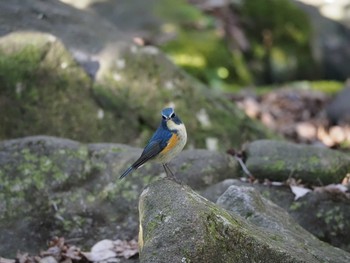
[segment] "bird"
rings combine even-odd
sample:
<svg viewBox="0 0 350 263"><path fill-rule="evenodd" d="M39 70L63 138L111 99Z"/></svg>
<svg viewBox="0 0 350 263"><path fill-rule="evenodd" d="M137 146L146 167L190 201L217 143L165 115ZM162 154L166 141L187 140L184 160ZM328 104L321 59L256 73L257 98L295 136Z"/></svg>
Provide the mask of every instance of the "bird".
<svg viewBox="0 0 350 263"><path fill-rule="evenodd" d="M162 164L164 169L167 176L171 177L176 180L175 176L168 166L168 162L178 155L183 149L186 144L187 140L187 134L185 126L180 119L176 114L174 108L169 107L162 109L161 114L162 118L159 126L145 147L141 155L120 177L120 179L124 178L129 174L142 166L149 161L154 161Z"/></svg>

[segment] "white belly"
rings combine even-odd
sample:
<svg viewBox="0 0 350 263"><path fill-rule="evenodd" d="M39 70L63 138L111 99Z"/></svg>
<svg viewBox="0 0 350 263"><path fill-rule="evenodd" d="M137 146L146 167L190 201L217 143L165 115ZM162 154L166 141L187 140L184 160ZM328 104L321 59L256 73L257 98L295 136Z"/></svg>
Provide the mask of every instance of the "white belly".
<svg viewBox="0 0 350 263"><path fill-rule="evenodd" d="M165 164L163 163L168 163L168 162L179 154L183 149L187 141L187 134L185 126L182 124L178 125L176 125L178 140L175 146L164 154L159 154L157 158L156 157L156 161Z"/></svg>

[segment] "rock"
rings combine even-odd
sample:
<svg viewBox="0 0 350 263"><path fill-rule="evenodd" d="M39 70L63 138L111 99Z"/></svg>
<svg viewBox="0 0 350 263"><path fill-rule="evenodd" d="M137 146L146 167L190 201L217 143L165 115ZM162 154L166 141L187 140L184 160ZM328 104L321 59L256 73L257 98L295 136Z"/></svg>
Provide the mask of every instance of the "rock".
<svg viewBox="0 0 350 263"><path fill-rule="evenodd" d="M318 191L313 191L295 201L294 195L289 186L276 186L246 183L235 179L228 179L211 186L201 191L201 195L213 202L217 202L218 198L231 186L242 187L252 187L263 196L287 211L292 218L305 229L321 240L347 251L350 252L350 236L347 234L350 230L350 200L346 194L342 194L338 192L323 190L322 186Z"/></svg>
<svg viewBox="0 0 350 263"><path fill-rule="evenodd" d="M301 8L308 17L312 25L313 30L312 51L314 57L318 62L321 67L323 79L333 79L344 80L348 78L350 74L350 71L347 65L350 58L350 49L348 41L350 34L350 29L349 19L343 18L343 20L328 16L327 11L330 8L339 8L340 12L338 14L346 16L346 7L347 1L335 1L331 3L326 1L310 1L304 0L298 1L294 0L293 2Z"/></svg>
<svg viewBox="0 0 350 263"><path fill-rule="evenodd" d="M287 142L267 140L259 140L248 144L245 151L247 156L246 165L248 169L256 178L263 179L268 179L274 181L284 181L291 177L301 180L306 183L310 183L314 185L323 184L337 183L341 181L349 171L350 167L350 160L349 156L340 152L321 147L305 145L299 145Z"/></svg>
<svg viewBox="0 0 350 263"><path fill-rule="evenodd" d="M165 174L161 165L149 163L122 180L118 179L122 172L133 162L138 158L142 150L119 144L83 144L76 141L45 136L38 136L0 142L0 245L0 256L14 256L17 250L35 253L42 249L52 236L63 236L67 239L79 237L83 239L76 244L85 247L90 247L99 240L106 239L132 240L137 236L138 222L138 216L137 206L139 195L144 187L151 182L157 180ZM233 176L235 165L233 160L228 155L201 150L189 150L184 152L170 164L176 176L196 189L202 189L208 185ZM202 179L197 176L199 172L204 174Z"/></svg>
<svg viewBox="0 0 350 263"><path fill-rule="evenodd" d="M74 60L68 51L57 37L46 33L30 32L16 32L0 38L0 69L2 73L0 77L1 84L0 91L0 139L13 138L40 134L53 135L86 141L112 141L118 139L122 141L133 134L133 130L128 131L128 135L116 132L122 129L123 123L116 121L113 113L102 109L91 95L91 81L84 71ZM104 114L100 118L100 112Z"/></svg>
<svg viewBox="0 0 350 263"><path fill-rule="evenodd" d="M178 113L188 130L188 144L197 148L205 148L209 138L218 142L218 149L226 149L228 145L238 146L245 140L260 138L270 138L275 137L273 133L269 131L259 123L251 119L220 93L214 92L175 66L159 49L149 46L143 47L131 46L124 50L118 59L126 65L121 68L116 64L111 67L110 71L100 83L104 83L94 86L95 94L101 106L119 113L121 122L127 120L127 125L138 126L140 121L153 128L143 132L141 139L144 142L148 140L159 121L159 115L154 113L155 109L160 110L167 103L175 105ZM130 112L133 112L133 118L130 117Z"/></svg>
<svg viewBox="0 0 350 263"><path fill-rule="evenodd" d="M122 32L116 27L104 19L94 13L87 10L80 10L64 3L62 1L48 0L44 2L36 0L29 0L25 2L18 0L14 0L10 2L0 1L0 36L15 32L31 31L44 32L53 35L58 39L68 48L75 58L81 65L88 67L98 62L99 65L98 72L90 72L92 75L97 77L111 63L112 58L118 51L118 47L131 39L131 36ZM22 19L15 19L18 17L22 17Z"/></svg>
<svg viewBox="0 0 350 263"><path fill-rule="evenodd" d="M275 205L261 197L257 193L244 195L246 189L242 187L241 194L238 198L247 197L248 206L255 207L251 215L255 217L254 210L261 215L261 220L250 221L242 217L235 212L229 213L194 192L188 187L179 185L172 181L164 179L151 184L141 194L139 205L140 215L140 230L139 237L141 262L256 262L349 262L350 254L329 245L318 240L295 223L288 215ZM220 205L224 205L232 197L230 189L221 199ZM230 208L235 207L234 203L230 203ZM271 212L276 212L275 217ZM295 235L289 231L295 231Z"/></svg>
<svg viewBox="0 0 350 263"><path fill-rule="evenodd" d="M137 225L137 210L136 206L139 192L143 189L143 183L154 178L139 178L139 182L124 181L116 183L120 169L125 169L125 163L131 161L132 153L125 156L123 152L129 150L128 146L113 144L96 144L86 145L70 140L41 136L43 137L29 137L22 139L5 141L0 144L0 183L1 187L0 198L3 202L0 208L0 243L2 244L0 254L11 255L15 254L17 250L35 252L41 248L54 236L63 236L68 239L82 236L83 240L78 245L90 246L97 240L108 238L114 239L118 238L130 240L135 237ZM113 193L117 193L116 197L112 199Z"/></svg>
<svg viewBox="0 0 350 263"><path fill-rule="evenodd" d="M217 204L230 211L241 216L250 223L256 226L261 231L265 232L265 238L271 238L277 241L282 249L294 251L298 254L306 256L301 262L345 262L350 260L350 254L346 252L328 245L320 241L302 228L281 208L263 197L253 187L230 186L226 192L218 199ZM307 259L308 255L311 259ZM305 244L306 246L300 245Z"/></svg>
<svg viewBox="0 0 350 263"><path fill-rule="evenodd" d="M237 178L239 174L239 168L238 164L234 158L227 154L205 150L193 150L189 151L185 151L177 158L173 162L170 166L172 170L176 173L178 179L185 184L190 186L196 190L202 190L216 182L224 180L228 178Z"/></svg>
<svg viewBox="0 0 350 263"><path fill-rule="evenodd" d="M350 107L349 103L350 99L350 82L349 80L349 85L346 87L336 95L334 99L327 105L326 109L327 115L330 120L333 124L342 123L350 123Z"/></svg>
<svg viewBox="0 0 350 263"><path fill-rule="evenodd" d="M208 187L202 191L200 191L200 194L204 197L210 201L215 203L220 196L232 185L240 185L245 184L240 181L241 180L235 179L227 179L225 180L220 182L216 184L214 184Z"/></svg>
<svg viewBox="0 0 350 263"><path fill-rule="evenodd" d="M49 1L45 5L40 1L30 0L34 6L20 3L16 1L9 3L0 2L0 26L14 22L13 29L23 29L24 25L18 25L18 21L12 22L12 16L2 15L3 9L13 13L16 7L19 14L29 12L33 9L46 16L53 17L52 23L57 23L48 31L52 34L15 32L0 38L0 71L6 73L1 76L2 85L1 89L0 120L4 124L0 129L0 138L5 139L42 134L80 140L84 142L121 142L140 146L146 144L159 122L159 111L168 104L174 104L187 127L190 137L188 144L197 148L205 148L208 140L218 142L218 148L225 148L229 145L238 146L242 141L260 138L271 138L275 136L259 123L250 119L224 96L209 89L177 67L158 49L152 46L140 47L129 42L127 38L114 39L102 38L108 43L106 49L95 51L105 55L95 59L101 66L95 81L91 80L83 69L73 58L84 56L84 51L93 56L90 45L95 41L99 49L101 44L100 33L92 36L90 30L101 32L97 29L99 22L103 33L109 28L99 21L90 28L91 19L77 10L77 17L82 18L82 24L70 19L65 20L66 32L62 32L61 21L56 21L56 16L49 7L57 8L56 12L62 12L65 19L68 15L76 17L71 7ZM35 29L45 31L48 25L48 19L27 22ZM76 50L76 30L83 32L81 37L88 40ZM204 126L203 120L197 117L198 113L208 117ZM40 114L45 110L45 115Z"/></svg>

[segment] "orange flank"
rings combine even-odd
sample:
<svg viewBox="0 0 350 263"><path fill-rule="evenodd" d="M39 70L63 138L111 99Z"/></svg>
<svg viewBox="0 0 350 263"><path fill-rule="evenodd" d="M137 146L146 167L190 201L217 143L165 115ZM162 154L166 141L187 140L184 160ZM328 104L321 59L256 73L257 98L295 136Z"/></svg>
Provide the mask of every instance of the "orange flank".
<svg viewBox="0 0 350 263"><path fill-rule="evenodd" d="M179 139L176 133L173 133L172 137L170 138L168 143L166 147L162 150L161 154L165 154L167 153L174 148L177 144Z"/></svg>

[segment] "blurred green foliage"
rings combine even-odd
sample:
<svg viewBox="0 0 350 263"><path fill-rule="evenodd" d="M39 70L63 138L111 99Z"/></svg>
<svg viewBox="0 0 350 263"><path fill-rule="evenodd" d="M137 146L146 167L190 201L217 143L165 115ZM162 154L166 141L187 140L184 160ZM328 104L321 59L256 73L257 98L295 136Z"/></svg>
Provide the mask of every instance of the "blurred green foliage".
<svg viewBox="0 0 350 263"><path fill-rule="evenodd" d="M222 20L207 13L200 11L197 7L190 5L184 0L175 1L165 0L157 6L156 14L166 21L162 28L163 32L175 36L160 47L172 58L175 63L197 78L210 86L228 90L233 90L240 86L265 84L311 78L318 73L312 58L310 46L311 32L311 27L307 17L301 10L288 0L269 0L263 1L247 0L238 5L227 7L239 22L238 25L248 40L250 47L249 51L243 52L237 48L230 48L227 39L224 34Z"/></svg>

